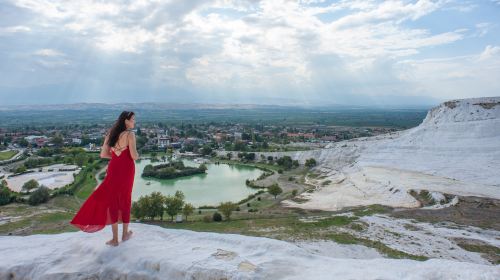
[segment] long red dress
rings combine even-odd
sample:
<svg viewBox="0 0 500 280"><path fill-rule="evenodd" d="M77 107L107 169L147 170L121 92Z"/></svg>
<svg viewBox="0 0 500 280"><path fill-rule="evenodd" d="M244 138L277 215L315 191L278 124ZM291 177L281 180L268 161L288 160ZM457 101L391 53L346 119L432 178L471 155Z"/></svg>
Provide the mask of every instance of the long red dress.
<svg viewBox="0 0 500 280"><path fill-rule="evenodd" d="M104 180L92 194L88 197L70 223L85 232L95 232L101 230L107 225L119 222L126 223L130 223L131 195L134 181L135 169L135 163L131 156L128 145L118 155L111 149L111 159L108 164L107 172Z"/></svg>

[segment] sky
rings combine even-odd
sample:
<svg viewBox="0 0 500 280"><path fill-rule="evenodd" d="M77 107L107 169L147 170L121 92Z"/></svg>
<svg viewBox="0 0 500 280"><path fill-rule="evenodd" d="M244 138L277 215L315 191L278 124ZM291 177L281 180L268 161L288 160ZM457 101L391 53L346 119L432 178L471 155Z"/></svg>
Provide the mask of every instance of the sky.
<svg viewBox="0 0 500 280"><path fill-rule="evenodd" d="M0 0L0 105L37 104L152 102L181 103L229 103L295 105L329 105L333 104L399 106L435 104L452 99L500 95L500 0L351 1L217 0L96 1L86 0Z"/></svg>

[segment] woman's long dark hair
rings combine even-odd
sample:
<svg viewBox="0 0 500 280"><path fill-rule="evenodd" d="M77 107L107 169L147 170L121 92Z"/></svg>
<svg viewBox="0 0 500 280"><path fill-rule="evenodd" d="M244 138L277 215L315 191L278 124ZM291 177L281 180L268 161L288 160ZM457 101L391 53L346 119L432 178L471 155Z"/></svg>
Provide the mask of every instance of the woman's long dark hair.
<svg viewBox="0 0 500 280"><path fill-rule="evenodd" d="M108 144L110 147L114 147L114 146L118 140L120 134L127 129L125 124L125 120L130 120L130 119L135 113L131 111L123 111L110 129L109 132Z"/></svg>

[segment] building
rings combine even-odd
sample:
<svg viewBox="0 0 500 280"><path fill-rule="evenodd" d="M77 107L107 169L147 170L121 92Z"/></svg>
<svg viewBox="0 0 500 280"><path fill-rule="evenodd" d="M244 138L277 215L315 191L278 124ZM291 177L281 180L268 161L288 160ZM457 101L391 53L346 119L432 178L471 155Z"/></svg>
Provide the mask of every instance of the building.
<svg viewBox="0 0 500 280"><path fill-rule="evenodd" d="M169 146L171 141L170 142L170 137L166 136L167 135L162 135L157 138L157 146L160 148L164 148Z"/></svg>

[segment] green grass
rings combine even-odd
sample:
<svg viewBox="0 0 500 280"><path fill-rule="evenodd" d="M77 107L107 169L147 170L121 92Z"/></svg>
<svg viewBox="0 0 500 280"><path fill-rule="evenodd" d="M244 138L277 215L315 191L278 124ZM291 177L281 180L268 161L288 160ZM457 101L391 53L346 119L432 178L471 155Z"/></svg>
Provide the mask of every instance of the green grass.
<svg viewBox="0 0 500 280"><path fill-rule="evenodd" d="M0 152L0 160L6 160L10 159L15 155L17 154L17 151L10 150L8 151L4 151Z"/></svg>
<svg viewBox="0 0 500 280"><path fill-rule="evenodd" d="M347 225L356 220L360 218L356 217L338 216L334 216L334 217L325 218L314 222L308 223L309 224L315 227L323 228L333 226L343 226Z"/></svg>
<svg viewBox="0 0 500 280"><path fill-rule="evenodd" d="M460 242L456 244L465 250L472 252L475 252L483 254L486 258L490 260L493 264L498 265L500 264L500 248L491 245L485 244L472 244Z"/></svg>
<svg viewBox="0 0 500 280"><path fill-rule="evenodd" d="M380 253L390 258L403 259L411 259L415 260L424 261L428 259L427 257L418 255L409 254L389 247L381 242L363 238L359 238L347 233L335 233L328 235L328 238L338 243L345 244L358 244L373 248L377 250Z"/></svg>
<svg viewBox="0 0 500 280"><path fill-rule="evenodd" d="M353 210L354 215L359 216L357 217L365 216L369 216L375 214L382 213L386 213L390 212L393 208L386 206L377 204L373 204L368 206L357 208Z"/></svg>
<svg viewBox="0 0 500 280"><path fill-rule="evenodd" d="M76 197L82 199L86 199L92 193L94 189L97 185L97 181L95 178L95 174L92 172L82 172L79 179L77 175L77 178L75 180L77 185L78 184L76 193L75 194ZM85 176L85 178L81 177Z"/></svg>

